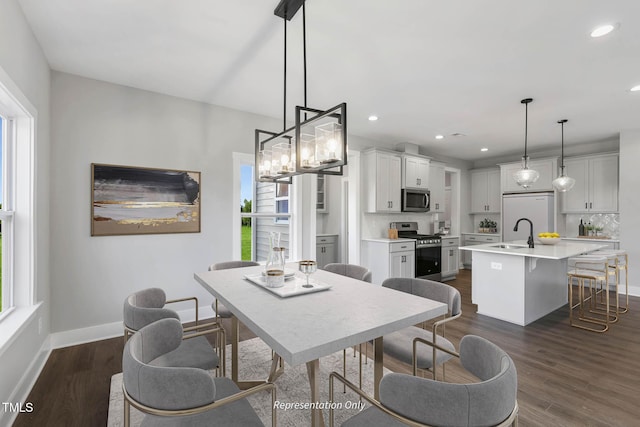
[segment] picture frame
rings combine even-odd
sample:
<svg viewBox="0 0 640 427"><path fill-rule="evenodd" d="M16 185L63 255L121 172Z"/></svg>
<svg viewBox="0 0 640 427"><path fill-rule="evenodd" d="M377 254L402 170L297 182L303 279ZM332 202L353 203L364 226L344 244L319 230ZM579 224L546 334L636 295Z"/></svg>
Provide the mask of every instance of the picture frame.
<svg viewBox="0 0 640 427"><path fill-rule="evenodd" d="M199 233L201 228L200 202L201 192L201 172L192 171L91 163L91 236L104 236L177 233Z"/></svg>

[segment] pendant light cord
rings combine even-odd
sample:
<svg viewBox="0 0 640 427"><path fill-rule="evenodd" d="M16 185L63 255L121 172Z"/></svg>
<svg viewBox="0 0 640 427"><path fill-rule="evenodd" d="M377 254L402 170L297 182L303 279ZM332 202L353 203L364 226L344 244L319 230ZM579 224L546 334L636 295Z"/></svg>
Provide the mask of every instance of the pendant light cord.
<svg viewBox="0 0 640 427"><path fill-rule="evenodd" d="M283 76L284 74L283 93L283 131L286 130L286 115L287 93L287 19L283 19L284 23L284 71Z"/></svg>
<svg viewBox="0 0 640 427"><path fill-rule="evenodd" d="M306 44L306 21L305 2L304 0L302 5L303 19L303 67L304 89L304 107L307 108L307 67Z"/></svg>
<svg viewBox="0 0 640 427"><path fill-rule="evenodd" d="M525 145L524 154L525 160L526 162L527 154L527 143L528 123L528 103L525 103Z"/></svg>

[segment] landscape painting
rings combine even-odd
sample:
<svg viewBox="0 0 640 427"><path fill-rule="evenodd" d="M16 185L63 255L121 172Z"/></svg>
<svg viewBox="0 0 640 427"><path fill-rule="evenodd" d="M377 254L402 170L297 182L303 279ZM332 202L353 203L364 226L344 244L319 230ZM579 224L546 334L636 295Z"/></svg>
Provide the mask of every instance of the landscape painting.
<svg viewBox="0 0 640 427"><path fill-rule="evenodd" d="M91 236L173 233L191 233L200 232L200 172L122 166L99 164L91 164L92 178Z"/></svg>

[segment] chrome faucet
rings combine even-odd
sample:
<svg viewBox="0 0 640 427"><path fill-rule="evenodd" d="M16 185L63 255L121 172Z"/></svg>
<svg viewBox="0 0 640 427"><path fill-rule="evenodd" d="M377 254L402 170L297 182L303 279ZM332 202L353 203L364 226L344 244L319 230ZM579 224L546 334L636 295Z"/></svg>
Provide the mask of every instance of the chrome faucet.
<svg viewBox="0 0 640 427"><path fill-rule="evenodd" d="M529 222L530 226L530 234L527 241L529 249L530 248L534 248L533 231L533 226L532 221L527 218L522 218L518 219L513 230L514 231L518 231L518 225L522 220Z"/></svg>

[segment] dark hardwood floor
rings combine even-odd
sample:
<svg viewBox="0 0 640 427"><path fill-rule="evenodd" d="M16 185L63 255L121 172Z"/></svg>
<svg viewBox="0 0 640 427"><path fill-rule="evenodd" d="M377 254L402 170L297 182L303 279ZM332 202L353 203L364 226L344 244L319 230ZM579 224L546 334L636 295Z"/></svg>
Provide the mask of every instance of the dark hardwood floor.
<svg viewBox="0 0 640 427"><path fill-rule="evenodd" d="M475 306L471 304L471 286L470 271L463 269L457 279L448 283L459 289L463 300L463 316L447 326L447 337L457 344L463 335L474 334L487 338L508 352L515 362L518 372L518 398L520 409L519 421L521 426L640 426L640 327L640 298L631 298L631 309L606 334L596 334L570 327L568 323L568 308L564 307L524 328L476 314ZM121 370L122 337L77 346L54 350L28 398L34 404L34 412L21 414L13 426L106 426L110 377ZM462 382L472 380L456 360L447 364L446 379L452 382ZM393 371L409 373L408 366L387 357L384 364ZM241 340L254 337L250 331L242 329Z"/></svg>

